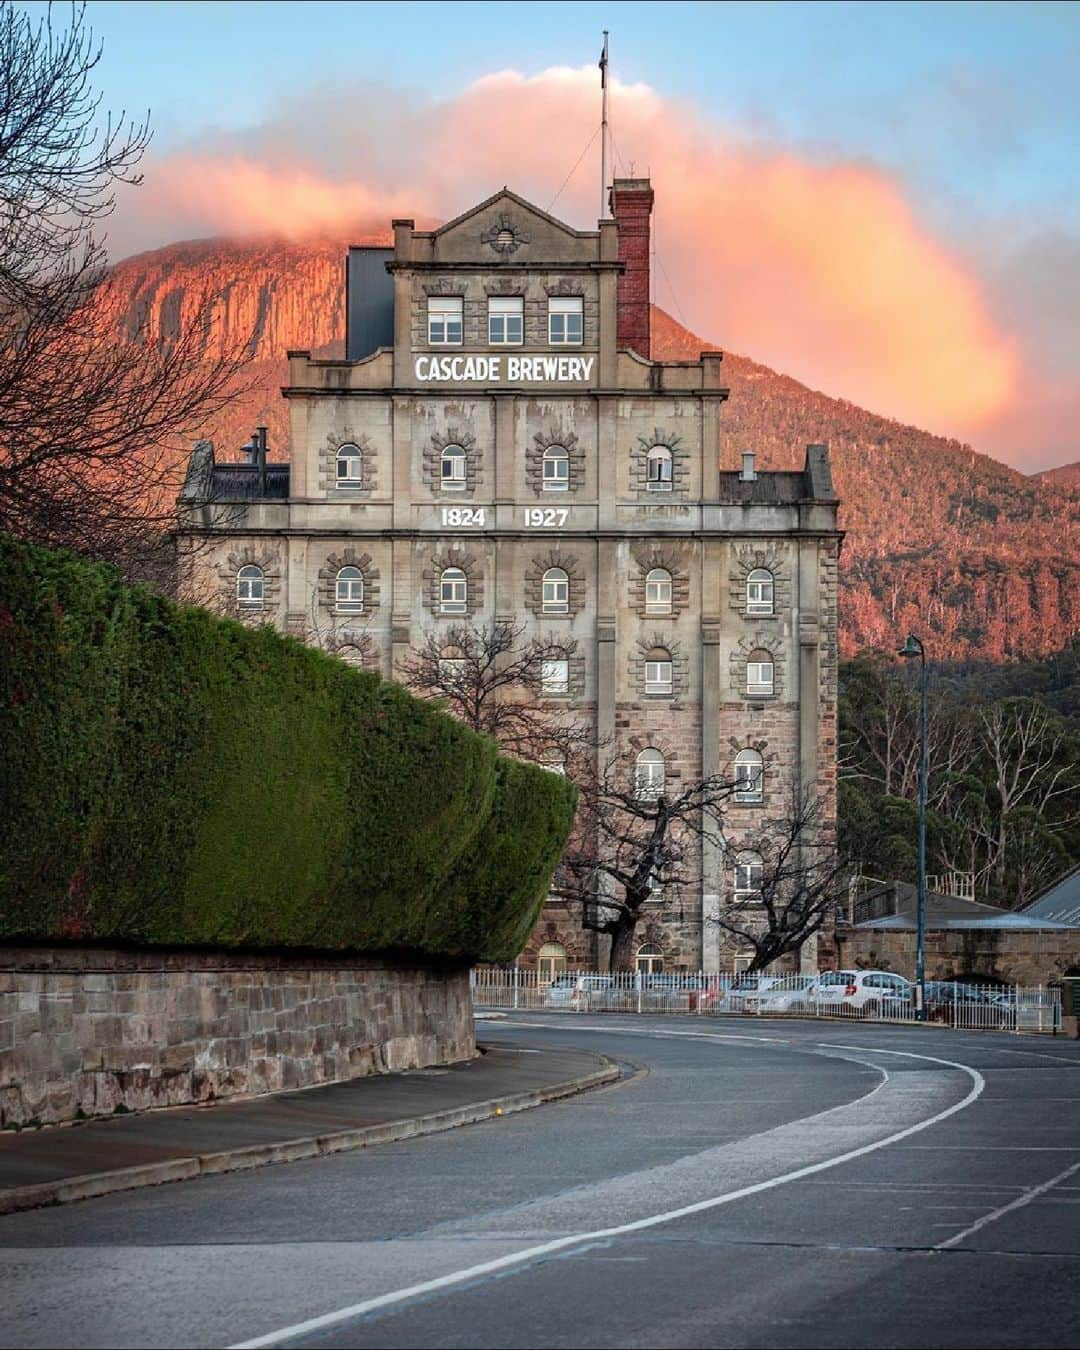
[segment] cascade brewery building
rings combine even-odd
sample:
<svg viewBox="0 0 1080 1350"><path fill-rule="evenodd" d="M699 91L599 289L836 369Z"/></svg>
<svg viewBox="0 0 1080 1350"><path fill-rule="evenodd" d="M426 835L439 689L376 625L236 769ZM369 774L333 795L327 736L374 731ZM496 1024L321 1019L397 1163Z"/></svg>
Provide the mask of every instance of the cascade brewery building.
<svg viewBox="0 0 1080 1350"><path fill-rule="evenodd" d="M181 502L181 538L192 595L362 660L388 677L433 628L512 622L566 650L565 660L545 662L543 697L594 724L599 742L634 757L650 781L730 773L740 784L724 821L726 849L707 849L696 894L657 892L637 930L642 968L730 970L741 961L709 920L739 888L752 887L755 858L747 849L766 813L790 814L793 789L819 798L828 830L835 818L838 512L825 446L808 446L802 471L756 472L752 452L722 463L721 425L726 397L721 353L704 351L697 361L655 362L650 345L650 182L617 178L597 230L576 231L506 189L435 231L418 231L411 220L395 220L393 248L352 248L348 260L346 360L313 360L308 352L289 352L290 449L287 462L268 462L265 433L255 435L245 463L216 462L211 442L195 446ZM551 901L520 960L547 976L564 965L591 965L604 954L578 913Z"/></svg>

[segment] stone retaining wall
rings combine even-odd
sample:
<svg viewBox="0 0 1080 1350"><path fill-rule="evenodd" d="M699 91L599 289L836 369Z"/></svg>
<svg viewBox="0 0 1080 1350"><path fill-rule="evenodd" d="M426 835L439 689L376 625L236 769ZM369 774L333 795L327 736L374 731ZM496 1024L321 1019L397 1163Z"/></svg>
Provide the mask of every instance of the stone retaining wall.
<svg viewBox="0 0 1080 1350"><path fill-rule="evenodd" d="M947 979L957 975L986 977L1024 985L1044 984L1080 967L1080 930L1074 930L969 929L927 929L925 937L926 978ZM871 967L892 970L909 978L914 975L916 939L914 930L854 928L835 934L838 941L831 945L838 953L835 961L825 960L824 965Z"/></svg>
<svg viewBox="0 0 1080 1350"><path fill-rule="evenodd" d="M364 957L279 955L180 951L0 947L0 1126L54 1122L130 1109L197 1103L467 1059L476 1054L467 970L422 968Z"/></svg>

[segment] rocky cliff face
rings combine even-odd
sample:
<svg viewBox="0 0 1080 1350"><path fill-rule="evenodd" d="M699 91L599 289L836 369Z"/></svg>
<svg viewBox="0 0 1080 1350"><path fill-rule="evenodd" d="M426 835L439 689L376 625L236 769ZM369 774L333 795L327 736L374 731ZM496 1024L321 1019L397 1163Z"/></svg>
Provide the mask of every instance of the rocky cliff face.
<svg viewBox="0 0 1080 1350"><path fill-rule="evenodd" d="M742 450L755 449L762 467L788 467L800 463L806 442L829 442L844 524L842 640L847 653L867 645L895 647L910 628L923 635L935 658L997 660L1038 655L1061 648L1080 627L1080 569L1076 547L1080 500L1075 476L1064 472L1027 477L961 444L882 417L815 391L744 357L726 352L723 362L732 395L725 409L722 456L734 468ZM305 242L212 240L174 245L127 260L116 269L116 281L127 295L120 336L132 340L165 340L208 292L220 294L206 337L208 355L216 343L242 341L251 346L250 388L204 430L224 454L244 443L253 424L268 425L273 458L286 455L288 412L279 391L286 377L285 351L305 348L322 357L343 355L344 244L388 242L387 236ZM656 309L653 327L654 357L686 360L710 345Z"/></svg>

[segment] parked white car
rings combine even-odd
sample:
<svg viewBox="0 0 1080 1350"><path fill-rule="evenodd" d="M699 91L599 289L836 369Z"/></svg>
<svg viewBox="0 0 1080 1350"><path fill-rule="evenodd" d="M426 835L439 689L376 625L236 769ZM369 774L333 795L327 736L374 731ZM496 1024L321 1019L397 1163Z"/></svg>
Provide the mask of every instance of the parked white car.
<svg viewBox="0 0 1080 1350"><path fill-rule="evenodd" d="M716 1001L715 1005L718 1009L726 1011L743 1011L749 998L755 997L778 984L784 977L759 974L738 976L727 991L721 994Z"/></svg>
<svg viewBox="0 0 1080 1350"><path fill-rule="evenodd" d="M805 999L808 1007L826 1013L830 1012L878 1017L899 1009L913 999L913 987L910 981L891 972L872 970L842 970L822 973L812 988L806 990Z"/></svg>
<svg viewBox="0 0 1080 1350"><path fill-rule="evenodd" d="M745 1011L757 1013L782 1013L803 1012L807 1010L808 991L816 986L818 977L811 975L791 975L779 979L765 988L745 997L742 1005Z"/></svg>
<svg viewBox="0 0 1080 1350"><path fill-rule="evenodd" d="M586 1010L604 1005L606 999L610 997L614 984L612 976L583 974L579 975L565 974L557 976L548 989L544 999L544 1006L554 1008L568 1008L576 1010Z"/></svg>

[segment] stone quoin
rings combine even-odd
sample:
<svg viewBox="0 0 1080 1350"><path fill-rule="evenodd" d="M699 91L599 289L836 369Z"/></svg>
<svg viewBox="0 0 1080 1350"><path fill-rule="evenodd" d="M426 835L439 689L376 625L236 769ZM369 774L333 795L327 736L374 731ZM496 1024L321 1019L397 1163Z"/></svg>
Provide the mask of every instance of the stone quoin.
<svg viewBox="0 0 1080 1350"><path fill-rule="evenodd" d="M696 361L654 362L650 344L651 183L626 177L612 184L609 215L590 231L574 229L506 189L436 230L418 231L411 220L393 221L393 248L351 248L347 262L346 360L316 360L307 352L289 353L290 442L287 459L270 456L257 434L244 462L201 441L192 455L180 505L181 566L190 597L325 646L393 678L401 660L432 631L460 624L522 623L528 634L567 644L569 679L551 705L591 724L607 749L657 748L673 781L732 772L740 748L759 751L764 769L760 802L732 802L725 821L726 850L704 849L700 885L657 893L637 931L668 969L731 970L741 959L709 921L733 891L733 857L767 817L788 814L795 789L822 801L821 829L835 829L838 508L825 445L808 446L802 471L758 471L748 444L738 465L721 463L720 424L727 392L720 352L702 352ZM569 907L549 901L520 961L545 972L603 960L602 942ZM537 599L547 566L566 572L567 608L547 614ZM672 679L651 693L643 663L660 646L670 654ZM813 940L803 950L803 964L816 965Z"/></svg>

